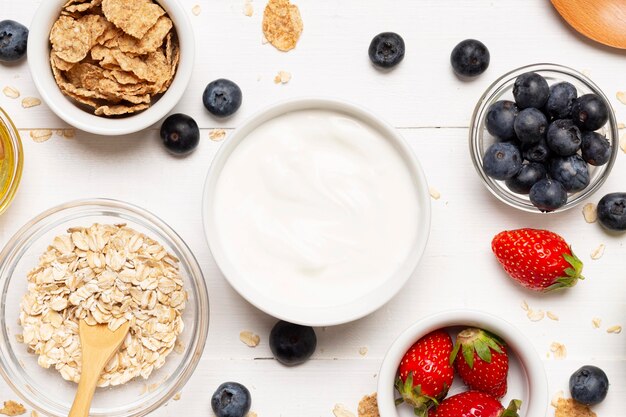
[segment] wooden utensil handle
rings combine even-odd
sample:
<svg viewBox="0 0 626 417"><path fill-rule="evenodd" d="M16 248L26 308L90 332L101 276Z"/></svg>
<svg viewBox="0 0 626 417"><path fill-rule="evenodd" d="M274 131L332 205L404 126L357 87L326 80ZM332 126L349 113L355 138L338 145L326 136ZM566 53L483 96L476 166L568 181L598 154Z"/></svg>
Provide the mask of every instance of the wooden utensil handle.
<svg viewBox="0 0 626 417"><path fill-rule="evenodd" d="M83 357L81 376L78 386L76 396L70 411L68 417L88 417L89 415L90 407L96 388L98 380L104 367L108 361L108 358L97 357L93 358L87 358Z"/></svg>

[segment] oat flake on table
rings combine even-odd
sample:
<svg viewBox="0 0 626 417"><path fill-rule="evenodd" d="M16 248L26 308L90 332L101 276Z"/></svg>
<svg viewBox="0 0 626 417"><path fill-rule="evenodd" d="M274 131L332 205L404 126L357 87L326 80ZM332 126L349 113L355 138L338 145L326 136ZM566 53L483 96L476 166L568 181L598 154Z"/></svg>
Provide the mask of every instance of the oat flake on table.
<svg viewBox="0 0 626 417"><path fill-rule="evenodd" d="M290 73L286 71L279 71L279 73L275 76L274 81L275 84L284 84L288 83L291 79L292 78L291 73Z"/></svg>
<svg viewBox="0 0 626 417"><path fill-rule="evenodd" d="M254 9L251 0L246 0L244 4L244 15L250 17L253 15L254 11Z"/></svg>
<svg viewBox="0 0 626 417"><path fill-rule="evenodd" d="M610 327L605 331L610 334L620 334L622 331L622 326L620 325L615 325Z"/></svg>
<svg viewBox="0 0 626 417"><path fill-rule="evenodd" d="M249 331L243 330L245 331L241 331L239 337L241 342L245 344L249 347L255 347L259 345L260 341L260 336L250 331Z"/></svg>
<svg viewBox="0 0 626 417"><path fill-rule="evenodd" d="M50 139L52 136L52 131L49 129L34 129L36 130L31 130L29 134L32 140L37 143L41 143L46 141Z"/></svg>
<svg viewBox="0 0 626 417"><path fill-rule="evenodd" d="M192 7L192 14L196 16L199 16L201 12L201 6L198 4L197 4Z"/></svg>
<svg viewBox="0 0 626 417"><path fill-rule="evenodd" d="M582 210L584 218L587 223L595 223L597 220L597 208L595 204L591 203L587 203L583 208L583 210Z"/></svg>
<svg viewBox="0 0 626 417"><path fill-rule="evenodd" d="M223 129L213 129L209 131L209 138L214 141L220 141L224 139L226 135L226 131Z"/></svg>
<svg viewBox="0 0 626 417"><path fill-rule="evenodd" d="M29 108L33 107L38 106L41 104L41 100L37 98L33 97L26 97L22 100L21 104L23 108Z"/></svg>
<svg viewBox="0 0 626 417"><path fill-rule="evenodd" d="M38 357L38 364L43 367L56 369L64 379L76 382L80 379L81 354L77 323L83 318L88 324L105 323L114 331L126 321L130 321L130 330L119 351L106 366L98 383L100 387L120 385L138 376L145 378L165 363L166 356L172 351L183 328L182 314L187 298L179 268L179 260L156 241L123 225L103 225L95 224L87 228L78 227L69 229L67 233L57 236L40 258L39 265L28 273L28 292L22 297L20 317L24 342Z"/></svg>
<svg viewBox="0 0 626 417"><path fill-rule="evenodd" d="M604 244L600 244L597 248L592 251L591 256L590 254L591 259L596 260L600 259L604 254L606 246Z"/></svg>
<svg viewBox="0 0 626 417"><path fill-rule="evenodd" d="M626 92L624 91L618 91L616 95L617 99L623 104L626 104Z"/></svg>
<svg viewBox="0 0 626 417"><path fill-rule="evenodd" d="M343 404L336 404L333 409L333 413L335 417L355 417L354 413L353 413L346 408Z"/></svg>
<svg viewBox="0 0 626 417"><path fill-rule="evenodd" d="M5 86L2 91L5 96L9 98L15 99L19 98L20 94L20 93L16 88L9 86Z"/></svg>
<svg viewBox="0 0 626 417"><path fill-rule="evenodd" d="M602 322L601 318L597 318L597 317L592 319L592 327L596 329L600 328Z"/></svg>

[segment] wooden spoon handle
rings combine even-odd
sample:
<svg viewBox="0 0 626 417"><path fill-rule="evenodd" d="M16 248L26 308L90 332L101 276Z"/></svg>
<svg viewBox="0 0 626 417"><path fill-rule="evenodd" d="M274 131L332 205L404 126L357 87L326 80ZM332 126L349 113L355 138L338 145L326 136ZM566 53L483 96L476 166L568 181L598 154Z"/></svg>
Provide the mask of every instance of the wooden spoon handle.
<svg viewBox="0 0 626 417"><path fill-rule="evenodd" d="M68 417L89 417L90 406L96 390L97 383L104 367L108 361L108 358L98 357L91 357L91 358L83 356L81 375L74 401Z"/></svg>

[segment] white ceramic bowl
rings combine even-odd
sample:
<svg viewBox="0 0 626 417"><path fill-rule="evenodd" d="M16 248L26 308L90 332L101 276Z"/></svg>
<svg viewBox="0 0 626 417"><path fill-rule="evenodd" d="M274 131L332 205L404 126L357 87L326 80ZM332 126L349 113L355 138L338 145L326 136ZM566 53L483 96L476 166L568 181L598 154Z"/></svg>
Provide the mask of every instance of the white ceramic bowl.
<svg viewBox="0 0 626 417"><path fill-rule="evenodd" d="M403 356L414 343L426 334L438 329L446 328L453 337L465 327L475 327L487 330L499 336L506 342L509 349L509 359L508 392L501 402L506 405L512 399L522 399L521 417L538 417L546 415L549 399L547 381L542 361L529 340L518 330L509 323L491 314L469 310L452 310L429 316L417 322L402 333L392 344L384 359L378 378L378 404L381 417L407 417L414 416L412 408L404 404L395 406L396 391L394 387L398 367ZM467 390L459 376L455 374L455 380L448 396L454 395Z"/></svg>
<svg viewBox="0 0 626 417"><path fill-rule="evenodd" d="M319 326L335 325L352 321L363 317L378 309L391 299L403 286L415 270L426 246L430 228L430 199L426 180L419 163L404 139L390 126L369 111L359 107L339 100L316 98L305 98L292 100L275 105L255 115L242 124L228 139L222 146L213 161L206 180L203 201L203 219L206 237L213 255L221 271L235 290L254 306L273 316L287 321L304 325ZM290 112L309 109L321 109L347 115L367 124L379 132L383 138L388 139L405 163L408 171L412 178L419 207L419 211L415 213L419 231L405 260L390 277L364 296L354 297L346 290L345 297L339 305L321 307L314 305L288 303L278 294L271 296L258 290L249 278L241 275L226 254L219 236L213 203L217 182L228 159L235 149L252 131L269 120Z"/></svg>
<svg viewBox="0 0 626 417"><path fill-rule="evenodd" d="M66 0L46 0L41 2L31 23L27 47L28 61L32 78L41 97L54 113L69 124L81 130L95 134L112 136L133 133L144 129L156 123L168 113L180 100L190 80L193 68L195 50L193 29L186 11L178 0L158 0L159 4L164 8L173 22L178 36L180 48L180 60L175 77L167 91L153 104L143 112L121 118L112 118L97 116L78 107L67 97L63 95L56 83L50 66L49 55L50 49L49 34L52 26L58 17Z"/></svg>

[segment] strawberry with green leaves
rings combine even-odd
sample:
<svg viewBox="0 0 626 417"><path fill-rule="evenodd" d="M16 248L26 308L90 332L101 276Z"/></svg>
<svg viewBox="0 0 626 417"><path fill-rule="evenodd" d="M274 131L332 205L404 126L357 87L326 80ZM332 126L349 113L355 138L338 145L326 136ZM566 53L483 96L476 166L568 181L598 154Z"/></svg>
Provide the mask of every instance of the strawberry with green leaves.
<svg viewBox="0 0 626 417"><path fill-rule="evenodd" d="M439 407L430 411L428 417L519 417L518 411L521 406L521 400L512 400L506 409L501 405L499 401L487 394L479 391L468 391L450 397L443 401Z"/></svg>
<svg viewBox="0 0 626 417"><path fill-rule="evenodd" d="M537 291L549 291L557 289L570 287L576 284L579 279L585 279L582 275L583 263L575 256L570 247L562 237L550 231L525 228L516 230L502 232L495 236L492 242L492 249L497 259L509 275L526 288Z"/></svg>
<svg viewBox="0 0 626 417"><path fill-rule="evenodd" d="M467 386L472 390L482 391L497 399L503 398L507 391L507 379L509 367L509 360L505 344L500 338L484 330L473 328L469 328L460 332L457 337L454 349L449 360L454 364L457 371Z"/></svg>
<svg viewBox="0 0 626 417"><path fill-rule="evenodd" d="M398 402L405 402L413 407L417 416L426 417L430 408L437 406L445 397L454 379L454 370L449 359L453 349L452 341L448 333L443 330L437 330L419 339L406 353L402 359L398 371L399 377L396 382L396 388L402 397Z"/></svg>

